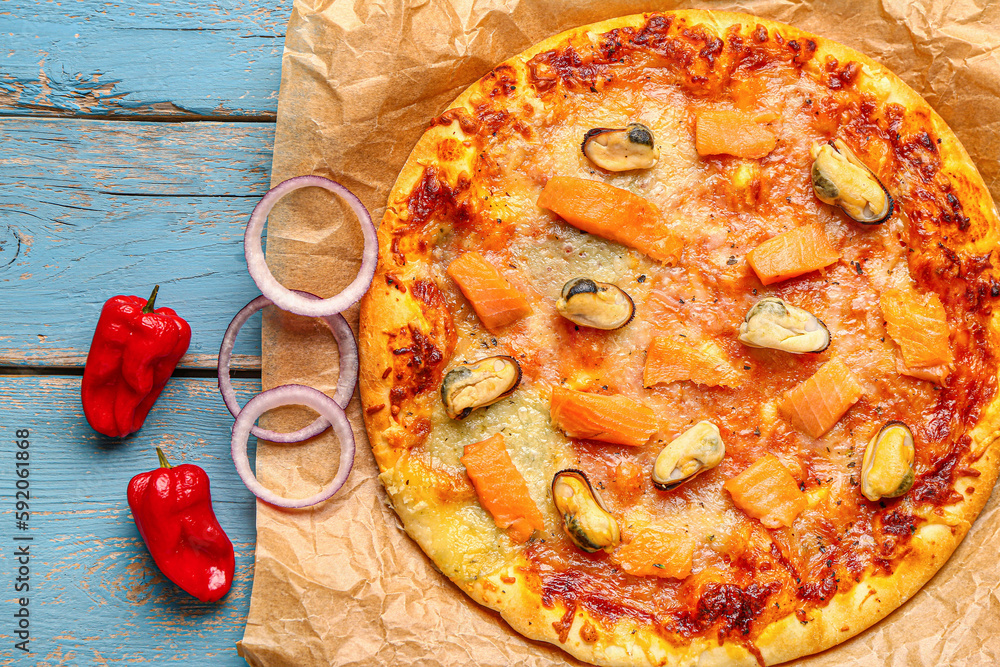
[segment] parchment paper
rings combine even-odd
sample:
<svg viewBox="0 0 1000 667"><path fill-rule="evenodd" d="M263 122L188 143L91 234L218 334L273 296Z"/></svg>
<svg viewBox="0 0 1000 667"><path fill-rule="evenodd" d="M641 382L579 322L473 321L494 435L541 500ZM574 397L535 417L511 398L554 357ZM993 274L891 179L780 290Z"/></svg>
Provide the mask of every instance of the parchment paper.
<svg viewBox="0 0 1000 667"><path fill-rule="evenodd" d="M1000 195L1000 4L982 0L890 0L698 2L628 2L621 0L338 0L331 2L296 0L286 36L271 183L311 172L336 178L357 193L379 221L390 189L411 148L427 126L468 85L503 60L566 28L641 11L687 7L742 11L785 22L854 47L886 65L922 94L953 128L974 159L997 201ZM441 574L403 532L382 491L355 397L348 411L357 440L356 464L346 486L334 499L312 510L288 513L258 503L256 567L250 612L240 652L252 666L387 665L579 665L556 647L523 639L494 614L471 602ZM874 627L832 650L799 662L810 667L841 665L1000 665L1000 519L996 494L945 568L907 604ZM355 223L327 193L309 189L286 198L270 218L267 235L268 264L284 285L328 296L340 290L356 273L361 239ZM333 394L337 379L336 346L317 321L266 311L263 338L263 385L300 382ZM303 445L258 445L257 472L268 487L304 496L332 478L339 449L331 435ZM303 408L266 414L266 425L288 431L313 418ZM357 330L357 307L344 314Z"/></svg>

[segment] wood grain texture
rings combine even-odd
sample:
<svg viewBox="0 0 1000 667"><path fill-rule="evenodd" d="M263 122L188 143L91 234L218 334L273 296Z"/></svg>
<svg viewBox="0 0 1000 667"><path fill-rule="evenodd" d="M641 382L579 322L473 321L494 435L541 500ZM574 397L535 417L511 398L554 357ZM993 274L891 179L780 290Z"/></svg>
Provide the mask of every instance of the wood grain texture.
<svg viewBox="0 0 1000 667"><path fill-rule="evenodd" d="M31 655L14 649L11 622L0 622L0 664L36 667L136 663L229 666L246 665L234 650L249 609L255 539L255 499L239 480L229 454L229 436L232 420L211 380L171 379L141 430L122 441L106 438L91 430L84 420L79 401L79 378L0 377L0 536L0 572L2 577L4 617L9 618L14 609L12 535L30 535L31 555L30 591ZM139 473L156 467L155 445L162 446L173 464L194 463L204 468L210 477L214 510L235 547L237 570L232 590L219 604L202 603L184 593L158 572L134 525L125 494L129 479ZM30 429L30 531L14 531L14 431ZM244 402L260 389L259 381L235 380L239 401Z"/></svg>
<svg viewBox="0 0 1000 667"><path fill-rule="evenodd" d="M180 367L213 368L224 330L237 311L259 293L247 272L241 240L249 214L269 185L273 125L252 123L162 123L0 118L0 323L0 365L83 365L103 301L119 293L147 296L155 283L161 285L157 304L172 307L192 324L192 344ZM260 317L255 317L245 326L237 343L234 368L260 369Z"/></svg>
<svg viewBox="0 0 1000 667"><path fill-rule="evenodd" d="M275 118L285 26L291 10L291 1L230 0L202 3L192 0L158 3L109 3L98 0L82 0L66 3L15 0L0 4L0 31L4 64L0 71L0 112L7 115L166 118L244 118L271 121Z"/></svg>
<svg viewBox="0 0 1000 667"><path fill-rule="evenodd" d="M166 3L46 2L14 0L0 3L0 295L0 365L33 372L83 366L102 302L118 293L147 295L154 283L161 284L159 304L173 307L192 323L192 345L180 368L214 368L223 332L234 313L259 293L246 272L241 235L252 207L268 188L284 33L292 3L251 0L179 0ZM120 442L93 433L81 416L78 376L0 376L0 536L5 610L14 611L12 531L32 536L31 655L13 649L12 624L0 622L0 665L38 666L127 664L246 665L234 650L248 613L255 538L255 501L237 477L229 455L230 417L212 379L171 379L141 431ZM158 572L136 530L124 496L129 478L156 465L154 445L162 445L174 462L199 463L211 477L215 511L237 550L237 572L232 592L218 604L203 604L183 593ZM14 530L14 430L31 429L31 531ZM249 321L237 343L233 368L260 371L260 317ZM233 380L242 403L260 389L259 380ZM123 123L73 119L129 120Z"/></svg>

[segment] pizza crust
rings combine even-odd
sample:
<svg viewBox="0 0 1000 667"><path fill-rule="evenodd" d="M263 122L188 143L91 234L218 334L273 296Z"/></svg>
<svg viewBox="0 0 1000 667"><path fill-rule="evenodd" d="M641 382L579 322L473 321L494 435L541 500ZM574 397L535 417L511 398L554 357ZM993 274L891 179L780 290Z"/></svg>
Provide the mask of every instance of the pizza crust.
<svg viewBox="0 0 1000 667"><path fill-rule="evenodd" d="M958 478L953 485L964 501L945 507L915 532L910 550L889 576L869 575L848 591L837 593L825 606L815 609L805 624L792 614L768 626L753 642L766 664L775 664L827 649L870 627L913 596L951 556L988 499L1000 468L997 436L1000 431L1000 397L994 396L972 433L971 449L978 457L973 466L980 476ZM401 223L408 196L418 186L427 165L433 165L455 186L462 173L472 173L475 153L461 146L468 138L457 113L452 121L432 126L417 143L393 187L379 233L380 265L372 288L362 303L360 337L361 370L360 385L366 428L381 471L388 473L417 439L390 416L392 378L384 373L395 362L384 337L414 322L432 328L418 300L386 281L389 275L404 283L425 277L419 264L397 261L388 231ZM470 581L448 574L477 603L498 610L511 627L529 638L554 643L578 658L599 665L756 665L759 661L742 643L695 639L688 645L675 645L649 627L621 622L609 630L582 608L569 616L561 601L545 608L524 577L522 555L494 572ZM863 66L854 87L874 94L882 104L895 103L905 107L908 119L925 118L944 141L939 146L943 170L950 178L971 221L970 246L981 255L994 249L1000 228L997 211L978 172L956 137L924 100L893 74L866 56L844 46L773 21L734 13L685 10L670 13L692 25L705 24L721 36L731 24L761 25L790 39L813 39L818 46L811 65L830 55L842 62L855 61ZM497 67L510 66L522 81L530 58L566 43L619 28L643 26L648 16L632 15L577 28L552 37ZM426 533L412 523L422 520L405 510L406 496L389 492L409 534L433 557ZM489 74L458 97L449 109L473 110L470 101L488 87ZM993 346L1000 344L1000 315L993 316L988 337Z"/></svg>

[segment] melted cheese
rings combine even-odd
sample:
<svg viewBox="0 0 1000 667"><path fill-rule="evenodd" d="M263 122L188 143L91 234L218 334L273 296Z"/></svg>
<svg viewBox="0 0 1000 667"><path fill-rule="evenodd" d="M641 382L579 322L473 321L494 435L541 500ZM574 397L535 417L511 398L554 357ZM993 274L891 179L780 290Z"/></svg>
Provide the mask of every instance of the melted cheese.
<svg viewBox="0 0 1000 667"><path fill-rule="evenodd" d="M559 534L562 526L549 499L549 488L555 472L571 466L566 438L549 425L548 398L531 391L521 391L516 398L508 398L486 409L475 410L462 421L448 419L441 404L436 406L431 417L433 427L422 449L431 468L438 466L464 475L460 460L465 446L485 439L496 433L503 433L508 452L515 466L524 478L531 496L545 518L547 534ZM495 570L504 562L488 553L499 548L505 555L513 547L475 499L450 504L437 502L428 496L426 487L408 485L400 466L383 474L382 481L395 501L394 506L404 519L415 518L414 525L420 525L419 533L413 537L428 551L447 574L471 580Z"/></svg>

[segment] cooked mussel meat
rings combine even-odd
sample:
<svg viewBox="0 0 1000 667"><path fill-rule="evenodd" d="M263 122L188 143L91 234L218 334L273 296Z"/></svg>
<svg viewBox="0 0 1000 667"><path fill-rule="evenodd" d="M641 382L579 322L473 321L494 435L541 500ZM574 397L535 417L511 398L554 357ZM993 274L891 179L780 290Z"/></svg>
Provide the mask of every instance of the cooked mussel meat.
<svg viewBox="0 0 1000 667"><path fill-rule="evenodd" d="M717 426L707 421L701 421L696 424L674 439L663 448L654 463L652 474L652 483L661 490L670 490L692 479L701 473L718 465L725 457L725 446Z"/></svg>
<svg viewBox="0 0 1000 667"><path fill-rule="evenodd" d="M599 494L582 471L573 469L564 469L555 474L552 484L552 496L554 505L563 519L565 532L573 543L585 551L592 552L600 550L610 551L620 543L620 530L616 520L607 509Z"/></svg>
<svg viewBox="0 0 1000 667"><path fill-rule="evenodd" d="M866 446L862 464L861 477L861 490L863 495L873 502L883 498L893 498L903 495L913 486L915 475L915 451L912 433L905 423L898 421L890 421L884 425Z"/></svg>
<svg viewBox="0 0 1000 667"><path fill-rule="evenodd" d="M560 297L555 306L562 316L578 325L607 330L611 330L621 328L631 321L635 313L634 303L628 294L613 284L600 282L584 277L578 277L567 282L562 289Z"/></svg>
<svg viewBox="0 0 1000 667"><path fill-rule="evenodd" d="M835 139L832 143L814 144L810 151L813 161L811 174L815 195L823 202L840 207L852 219L863 224L881 224L892 214L893 201L887 190L875 175L850 149L841 139Z"/></svg>
<svg viewBox="0 0 1000 667"><path fill-rule="evenodd" d="M788 303L777 297L766 297L759 300L747 313L738 333L738 340L747 346L774 349L797 354L821 352L829 346L831 338L829 331L823 322L810 312Z"/></svg>
<svg viewBox="0 0 1000 667"><path fill-rule="evenodd" d="M492 404L511 394L521 381L521 369L516 360L510 356L498 355L474 362L461 364L447 373L442 383L441 394L446 413L453 419L462 419L468 416L474 409Z"/></svg>
<svg viewBox="0 0 1000 667"><path fill-rule="evenodd" d="M623 171L652 168L657 163L659 152L654 143L653 135L650 129L641 123L631 123L622 129L600 128L591 129L585 134L582 146L583 153L597 166L609 171Z"/></svg>

